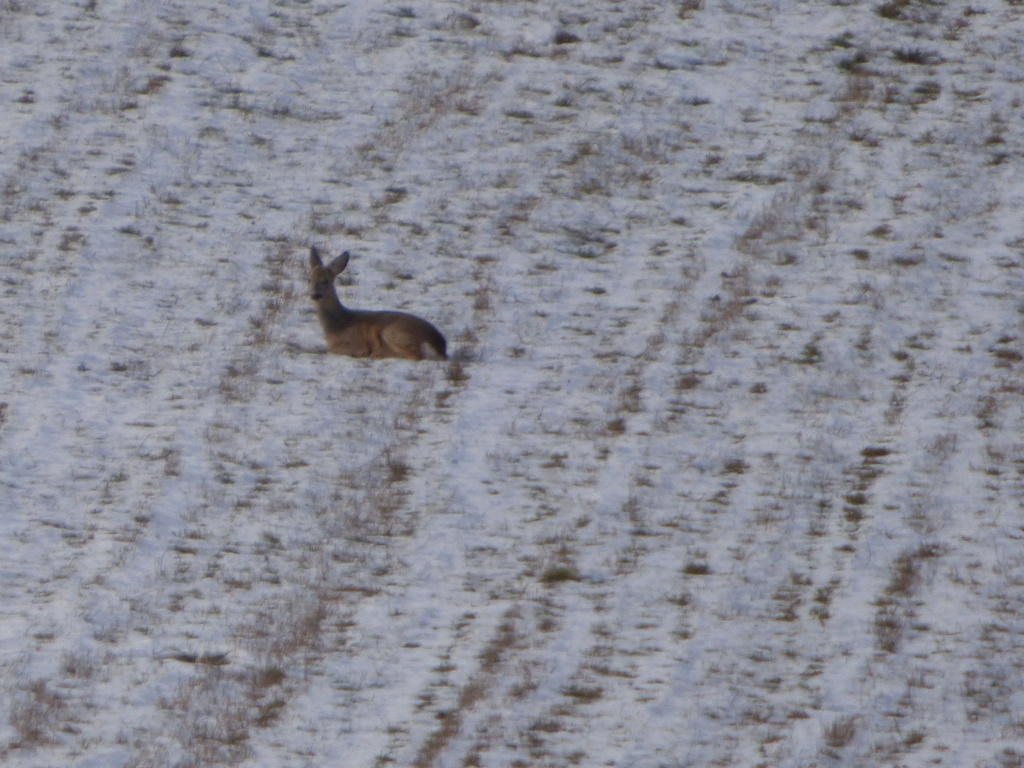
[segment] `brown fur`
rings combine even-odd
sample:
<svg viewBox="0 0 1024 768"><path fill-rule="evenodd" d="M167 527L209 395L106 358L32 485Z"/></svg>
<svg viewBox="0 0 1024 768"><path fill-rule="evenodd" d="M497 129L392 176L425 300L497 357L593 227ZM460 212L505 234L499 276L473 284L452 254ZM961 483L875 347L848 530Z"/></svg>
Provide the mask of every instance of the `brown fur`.
<svg viewBox="0 0 1024 768"><path fill-rule="evenodd" d="M335 279L347 266L349 255L347 251L325 267L316 248L312 247L310 253L310 293L325 336L328 352L360 358L397 358L417 361L427 359L446 360L446 339L431 323L414 315L396 311L379 311L349 310L340 303L334 284Z"/></svg>

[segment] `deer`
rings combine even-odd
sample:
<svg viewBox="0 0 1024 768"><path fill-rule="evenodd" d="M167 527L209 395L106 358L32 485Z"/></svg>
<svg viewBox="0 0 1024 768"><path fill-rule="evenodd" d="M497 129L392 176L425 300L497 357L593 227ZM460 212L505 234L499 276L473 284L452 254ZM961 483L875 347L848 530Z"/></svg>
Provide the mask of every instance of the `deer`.
<svg viewBox="0 0 1024 768"><path fill-rule="evenodd" d="M339 300L334 283L338 275L346 269L351 256L347 250L325 266L316 247L312 245L309 256L309 275L310 295L325 336L328 352L351 357L376 359L395 358L415 361L447 359L445 337L429 322L415 315L399 311L348 310Z"/></svg>

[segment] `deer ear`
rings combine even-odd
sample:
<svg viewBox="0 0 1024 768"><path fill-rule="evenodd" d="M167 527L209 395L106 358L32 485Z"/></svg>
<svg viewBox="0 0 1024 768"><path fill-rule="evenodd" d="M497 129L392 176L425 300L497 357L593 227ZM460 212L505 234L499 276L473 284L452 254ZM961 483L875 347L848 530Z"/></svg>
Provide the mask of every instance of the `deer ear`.
<svg viewBox="0 0 1024 768"><path fill-rule="evenodd" d="M342 272L346 267L349 261L350 255L348 251L345 251L338 257L331 262L328 268L335 277Z"/></svg>
<svg viewBox="0 0 1024 768"><path fill-rule="evenodd" d="M310 250L309 261L311 267L321 267L323 266L321 258L317 249L315 246L311 246Z"/></svg>

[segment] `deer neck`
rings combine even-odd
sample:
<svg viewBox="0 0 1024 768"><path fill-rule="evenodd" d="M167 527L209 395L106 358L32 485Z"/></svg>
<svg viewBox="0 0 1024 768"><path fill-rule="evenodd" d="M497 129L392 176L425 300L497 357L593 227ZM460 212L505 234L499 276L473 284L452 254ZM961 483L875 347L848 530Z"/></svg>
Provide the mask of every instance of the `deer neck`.
<svg viewBox="0 0 1024 768"><path fill-rule="evenodd" d="M342 330L350 324L354 314L343 306L335 293L326 296L316 302L316 313L326 336Z"/></svg>

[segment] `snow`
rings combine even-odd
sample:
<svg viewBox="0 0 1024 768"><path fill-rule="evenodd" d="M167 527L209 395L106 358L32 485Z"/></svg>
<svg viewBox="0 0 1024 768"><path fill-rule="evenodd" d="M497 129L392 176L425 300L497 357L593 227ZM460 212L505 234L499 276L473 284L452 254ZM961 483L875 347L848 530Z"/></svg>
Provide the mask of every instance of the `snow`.
<svg viewBox="0 0 1024 768"><path fill-rule="evenodd" d="M6 546L0 564L0 761L9 766L672 766L1020 766L1024 760L1024 554L1022 403L1022 10L1017 4L775 0L339 3L324 0L8 2L0 3L0 525ZM308 247L353 254L338 291L349 306L416 312L446 332L452 360L436 365L327 356L304 279Z"/></svg>

